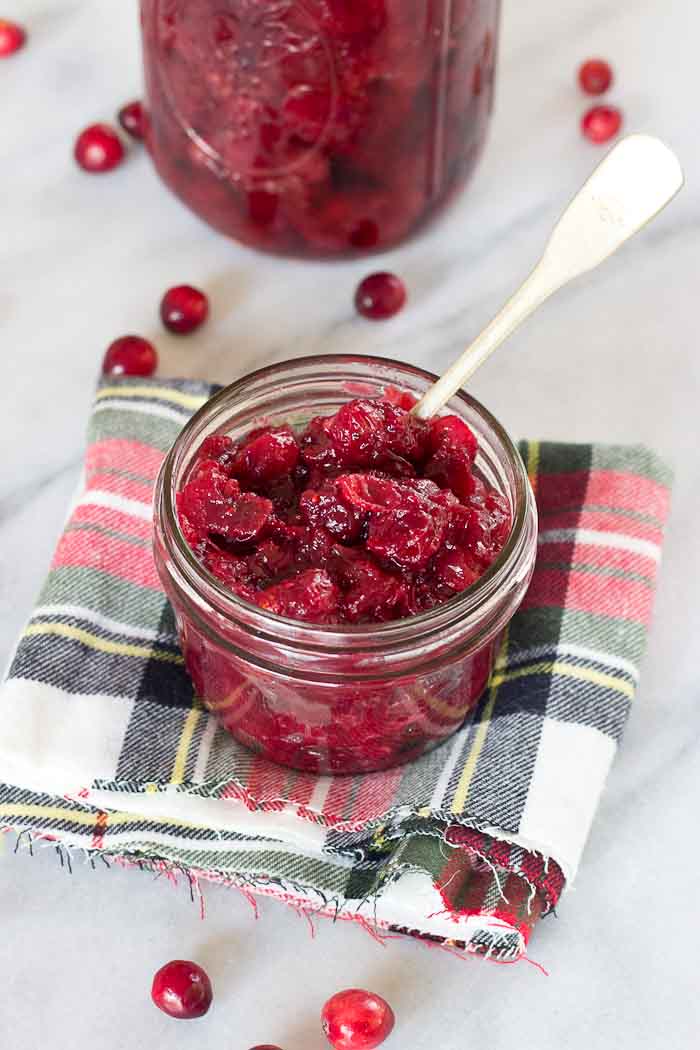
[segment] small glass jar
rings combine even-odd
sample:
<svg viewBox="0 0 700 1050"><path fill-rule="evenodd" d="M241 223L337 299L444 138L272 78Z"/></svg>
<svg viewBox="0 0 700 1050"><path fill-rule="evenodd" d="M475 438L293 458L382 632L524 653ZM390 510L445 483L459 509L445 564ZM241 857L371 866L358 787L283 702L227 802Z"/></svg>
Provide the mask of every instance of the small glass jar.
<svg viewBox="0 0 700 1050"><path fill-rule="evenodd" d="M462 187L475 165L484 143L492 105L500 0L141 0L147 101L151 120L146 137L157 169L168 186L203 219L226 234L255 248L302 256L340 256L388 248L406 237Z"/></svg>
<svg viewBox="0 0 700 1050"><path fill-rule="evenodd" d="M453 733L475 706L486 685L501 634L521 602L534 567L538 515L522 459L500 424L475 400L463 392L452 398L446 409L465 420L479 439L476 471L509 500L513 515L512 533L498 559L472 587L428 612L395 622L358 626L309 624L276 616L230 592L200 564L184 539L178 523L175 500L203 440L211 434L226 434L237 440L257 426L305 425L312 416L332 413L351 398L381 396L389 385L420 397L436 377L410 365L371 357L333 355L296 359L258 371L217 393L187 424L164 461L155 491L155 559L160 578L174 609L186 664L198 695L237 740L278 763L320 773L346 773L387 768L415 758Z"/></svg>

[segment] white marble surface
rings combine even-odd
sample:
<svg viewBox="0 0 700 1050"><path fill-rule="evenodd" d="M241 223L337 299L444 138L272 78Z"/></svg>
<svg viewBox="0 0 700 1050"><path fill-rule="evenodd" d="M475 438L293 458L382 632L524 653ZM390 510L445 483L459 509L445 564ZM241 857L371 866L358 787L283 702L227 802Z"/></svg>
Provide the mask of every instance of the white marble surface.
<svg viewBox="0 0 700 1050"><path fill-rule="evenodd" d="M0 855L0 1045L17 1050L95 1046L102 1050L246 1046L275 1041L288 1050L322 1050L315 1010L340 986L369 985L393 1000L401 1027L391 1046L448 1050L467 1047L587 1050L695 1046L700 1026L697 986L699 760L697 639L700 629L698 518L699 375L696 332L700 202L696 72L700 11L694 0L528 0L505 0L499 106L487 157L464 200L428 235L380 260L408 280L411 304L394 322L373 326L353 316L352 291L369 264L304 265L258 257L213 235L161 189L142 152L104 180L82 176L71 162L74 133L140 92L135 0L8 0L1 13L29 24L31 47L0 67L0 346L3 364L0 422L0 657L7 655L43 578L81 459L85 419L101 354L110 339L132 329L157 338L164 372L228 379L251 367L308 351L381 352L439 369L484 322L535 258L553 218L600 154L579 138L577 121L584 104L572 81L579 60L597 52L613 59L619 78L613 96L625 109L629 129L656 131L678 150L688 171L688 186L671 210L603 270L563 293L476 376L473 389L517 436L647 442L666 454L678 472L654 626L638 701L574 890L535 936L530 953L550 971L462 962L412 942L394 942L383 950L358 929L321 923L315 942L302 921L278 903L264 903L259 923L236 892L209 889L207 922L201 923L187 893L137 872L78 870L69 878L54 856ZM172 956L197 957L209 967L218 992L214 1011L200 1024L176 1026L146 1002L150 974ZM213 320L199 336L182 341L164 336L155 320L161 291L183 280L206 287L213 301Z"/></svg>

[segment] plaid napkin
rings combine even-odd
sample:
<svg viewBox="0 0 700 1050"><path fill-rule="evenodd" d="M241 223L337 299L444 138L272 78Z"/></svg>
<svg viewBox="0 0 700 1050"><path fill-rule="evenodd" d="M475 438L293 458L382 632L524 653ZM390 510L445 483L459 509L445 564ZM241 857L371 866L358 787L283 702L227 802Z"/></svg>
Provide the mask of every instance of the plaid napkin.
<svg viewBox="0 0 700 1050"><path fill-rule="evenodd" d="M668 474L654 454L640 447L522 443L521 450L537 495L540 517L539 556L531 588L504 641L491 682L472 720L444 745L409 766L381 773L331 778L286 770L237 746L193 696L177 643L173 616L159 585L151 555L151 493L159 464L184 423L214 390L203 382L109 379L99 388L90 426L84 478L37 606L19 644L0 695L0 825L28 840L47 839L64 849L235 885L254 895L273 895L301 909L355 920L377 931L410 933L506 961L521 957L537 919L553 909L576 869L635 691L651 606L668 499Z"/></svg>

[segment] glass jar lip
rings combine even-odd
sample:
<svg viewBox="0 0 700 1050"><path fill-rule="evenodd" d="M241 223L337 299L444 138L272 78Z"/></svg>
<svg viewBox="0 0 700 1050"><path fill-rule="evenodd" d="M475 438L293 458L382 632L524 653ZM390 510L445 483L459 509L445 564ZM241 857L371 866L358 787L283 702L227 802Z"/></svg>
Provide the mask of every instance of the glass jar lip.
<svg viewBox="0 0 700 1050"><path fill-rule="evenodd" d="M419 633L428 632L473 615L497 594L518 562L525 542L529 515L534 512L534 500L528 476L520 454L504 427L478 400L461 390L453 396L473 410L495 435L508 456L515 478L515 513L510 535L500 554L482 576L471 586L445 602L414 616L378 624L313 624L278 615L248 601L227 588L199 562L182 533L174 499L174 471L179 455L187 449L190 436L198 430L201 423L242 392L280 371L287 373L308 368L310 364L333 366L361 364L385 370L394 369L433 383L438 377L427 370L390 358L356 354L309 355L283 360L251 372L223 388L206 401L185 425L168 452L160 471L161 503L170 542L168 546L189 585L199 592L203 589L216 599L217 611L233 618L242 613L246 621L259 624L261 631L292 633L295 640L324 645L351 640L387 644L407 631Z"/></svg>

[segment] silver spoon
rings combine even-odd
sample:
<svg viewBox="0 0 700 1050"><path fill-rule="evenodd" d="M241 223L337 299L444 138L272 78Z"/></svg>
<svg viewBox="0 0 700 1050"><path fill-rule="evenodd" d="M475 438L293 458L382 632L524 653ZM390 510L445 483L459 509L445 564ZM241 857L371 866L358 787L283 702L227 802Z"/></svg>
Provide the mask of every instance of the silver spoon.
<svg viewBox="0 0 700 1050"><path fill-rule="evenodd" d="M531 314L556 291L580 275L595 268L653 219L675 196L684 184L683 171L675 154L657 138L639 134L626 137L610 151L574 198L555 227L540 261L530 275L493 320L435 384L428 389L412 411L418 417L426 419L437 413L464 383L520 325Z"/></svg>

